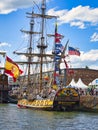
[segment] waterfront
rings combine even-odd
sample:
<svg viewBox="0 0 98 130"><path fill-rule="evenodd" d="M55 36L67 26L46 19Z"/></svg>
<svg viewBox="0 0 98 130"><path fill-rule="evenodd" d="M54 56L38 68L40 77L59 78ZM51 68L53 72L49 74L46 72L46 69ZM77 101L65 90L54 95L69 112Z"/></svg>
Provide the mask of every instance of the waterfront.
<svg viewBox="0 0 98 130"><path fill-rule="evenodd" d="M17 106L13 104L0 104L0 130L98 130L98 113L79 112L57 112L41 111L26 109L21 109L17 108Z"/></svg>

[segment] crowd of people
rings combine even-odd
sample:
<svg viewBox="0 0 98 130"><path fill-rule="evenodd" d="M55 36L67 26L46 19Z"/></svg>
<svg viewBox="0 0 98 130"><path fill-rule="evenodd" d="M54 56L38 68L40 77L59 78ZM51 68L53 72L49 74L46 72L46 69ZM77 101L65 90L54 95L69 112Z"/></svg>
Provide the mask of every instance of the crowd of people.
<svg viewBox="0 0 98 130"><path fill-rule="evenodd" d="M34 99L37 94L37 98L43 97L41 98L46 97L47 97L48 94L49 98L52 97L54 97L55 93L55 89L57 88L52 89L54 88L50 89L49 87L47 92L47 88L44 88L42 92L41 92L39 96L36 91L32 91L30 92L28 97L30 98L33 97ZM79 94L80 96L83 95L94 95L98 96L98 87L90 87L83 89L85 88L82 88L74 87L70 85L70 86L67 87L72 87L76 89L76 90ZM16 95L16 97L21 94L22 96L23 97L27 97L27 93L26 92L24 88L24 90L20 92L20 88L18 87L16 87L10 91L9 94L13 96L14 95Z"/></svg>
<svg viewBox="0 0 98 130"><path fill-rule="evenodd" d="M98 88L93 87L89 87L85 89L83 88L74 88L78 91L79 95L94 95L98 96Z"/></svg>

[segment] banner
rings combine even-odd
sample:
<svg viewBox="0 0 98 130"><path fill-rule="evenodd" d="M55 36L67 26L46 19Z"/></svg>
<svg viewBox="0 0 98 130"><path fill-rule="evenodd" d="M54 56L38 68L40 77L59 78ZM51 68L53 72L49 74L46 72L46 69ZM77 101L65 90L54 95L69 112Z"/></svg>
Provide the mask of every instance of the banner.
<svg viewBox="0 0 98 130"><path fill-rule="evenodd" d="M10 58L6 56L5 67L5 69L4 73L8 74L13 77L14 83L16 80L20 75L20 74L24 73L23 72L15 62L10 59Z"/></svg>

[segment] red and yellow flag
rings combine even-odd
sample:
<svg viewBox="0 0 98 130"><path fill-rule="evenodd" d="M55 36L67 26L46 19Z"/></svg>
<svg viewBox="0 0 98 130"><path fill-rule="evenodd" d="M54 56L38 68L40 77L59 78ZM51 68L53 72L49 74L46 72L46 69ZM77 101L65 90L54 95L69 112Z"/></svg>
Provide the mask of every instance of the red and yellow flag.
<svg viewBox="0 0 98 130"><path fill-rule="evenodd" d="M8 74L13 77L14 83L16 80L20 75L20 74L24 73L23 72L15 62L10 59L10 58L6 56L5 69L4 73L5 72L7 74Z"/></svg>

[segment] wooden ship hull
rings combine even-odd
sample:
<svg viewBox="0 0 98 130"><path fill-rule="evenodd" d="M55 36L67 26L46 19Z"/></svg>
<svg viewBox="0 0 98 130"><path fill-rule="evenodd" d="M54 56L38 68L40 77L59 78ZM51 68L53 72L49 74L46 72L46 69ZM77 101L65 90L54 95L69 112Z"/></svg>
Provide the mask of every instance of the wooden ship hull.
<svg viewBox="0 0 98 130"><path fill-rule="evenodd" d="M69 111L78 110L79 106L80 97L78 91L77 92L75 88L69 88L71 87L67 88L64 88L59 90L56 94L54 98L54 104L53 102L54 106L53 104L54 110L56 110L59 111L57 110L62 111Z"/></svg>
<svg viewBox="0 0 98 130"><path fill-rule="evenodd" d="M68 101L62 101L62 100L58 102L56 102L53 100L48 99L44 100L39 100L29 101L26 99L23 99L19 100L17 104L18 108L27 108L36 109L43 110L54 111L52 110L57 111L78 111L93 112L98 112L98 99L95 101L97 102L95 105L93 101L93 104L93 105L88 102L87 100L87 102L83 101L81 104L81 100L78 102L72 100ZM91 98L89 101L90 101L92 102ZM87 99L87 97L84 98Z"/></svg>
<svg viewBox="0 0 98 130"><path fill-rule="evenodd" d="M26 99L20 99L17 104L18 108L26 108L37 109L41 110L56 111L77 111L94 112L98 112L98 97L96 96L89 95L85 95L79 96L78 92L73 88L63 88L58 91L53 99L39 99L39 100L37 99L30 101Z"/></svg>
<svg viewBox="0 0 98 130"><path fill-rule="evenodd" d="M20 108L30 108L34 109L49 110L60 111L64 111L68 110L66 111L77 110L75 109L79 108L79 100L80 98L78 92L73 88L65 88L58 90L54 97L55 98L50 99L52 98L48 99L50 98L44 99L37 99L30 101L26 99L22 99L18 101L17 106Z"/></svg>
<svg viewBox="0 0 98 130"><path fill-rule="evenodd" d="M19 99L17 106L20 108L30 108L35 109L48 110L52 110L53 108L53 100L48 99L44 99L38 100L30 101L26 99L21 99L20 101Z"/></svg>

